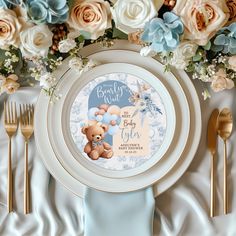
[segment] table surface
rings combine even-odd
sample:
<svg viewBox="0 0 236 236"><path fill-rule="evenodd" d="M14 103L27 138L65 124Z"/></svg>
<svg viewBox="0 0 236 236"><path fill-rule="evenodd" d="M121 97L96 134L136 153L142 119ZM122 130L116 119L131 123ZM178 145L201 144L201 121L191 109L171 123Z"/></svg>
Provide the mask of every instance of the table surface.
<svg viewBox="0 0 236 236"><path fill-rule="evenodd" d="M203 131L199 147L194 159L190 166L186 172L177 183L164 193L157 197L156 201L154 225L154 235L222 235L227 236L236 235L235 218L236 220L236 196L235 192L236 182L236 149L234 148L236 144L236 136L235 127L231 137L228 143L229 185L229 196L231 213L227 215L223 215L223 144L222 140L218 139L217 168L217 212L219 216L212 218L209 217L210 196L210 154L207 149L206 144L206 136L207 124L210 114L214 108L219 108L228 107L232 109L234 118L236 118L236 93L235 89L212 95L211 100L203 101L201 94L202 87L198 81L194 81L201 102L203 126ZM32 205L33 214L27 215L23 215L23 186L24 142L19 129L17 134L13 141L13 163L14 185L14 213L7 214L6 200L7 184L7 156L8 140L3 125L3 102L7 99L21 103L36 103L39 92L39 88L21 88L18 92L10 97L3 95L0 98L0 114L1 118L0 133L0 235L72 235L83 235L83 200L74 195L51 176L44 166L36 149L33 138L29 145L29 163L31 179Z"/></svg>

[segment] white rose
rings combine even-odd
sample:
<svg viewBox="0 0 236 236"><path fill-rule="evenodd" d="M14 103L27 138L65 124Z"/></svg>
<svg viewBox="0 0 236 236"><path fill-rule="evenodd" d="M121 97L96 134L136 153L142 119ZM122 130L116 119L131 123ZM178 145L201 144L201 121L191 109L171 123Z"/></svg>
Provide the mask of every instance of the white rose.
<svg viewBox="0 0 236 236"><path fill-rule="evenodd" d="M231 56L228 61L229 64L229 68L235 71L236 73L236 54L235 56Z"/></svg>
<svg viewBox="0 0 236 236"><path fill-rule="evenodd" d="M70 58L69 65L70 68L80 72L83 68L83 60L79 57L73 57L71 60Z"/></svg>
<svg viewBox="0 0 236 236"><path fill-rule="evenodd" d="M23 56L27 57L38 56L46 57L48 53L49 48L52 44L52 39L53 35L52 33L46 25L37 25L27 29L20 33L21 47L20 46L21 50Z"/></svg>
<svg viewBox="0 0 236 236"><path fill-rule="evenodd" d="M214 92L219 92L224 90L225 89L232 89L234 87L234 83L233 80L227 78L227 75L225 70L223 69L219 69L219 70L213 77L212 75L212 79L211 88L212 88Z"/></svg>
<svg viewBox="0 0 236 236"><path fill-rule="evenodd" d="M44 89L48 89L53 86L56 80L52 75L51 73L47 72L43 74L42 74L40 78L40 86L44 88Z"/></svg>
<svg viewBox="0 0 236 236"><path fill-rule="evenodd" d="M76 47L76 43L74 39L66 38L68 39L63 40L59 42L59 48L58 46L59 52L63 53L67 53L71 50Z"/></svg>
<svg viewBox="0 0 236 236"><path fill-rule="evenodd" d="M164 2L163 0L159 1L159 4L155 4L156 2L157 1L149 0L129 0L131 1L123 0L117 0L113 7L111 9L114 21L117 28L127 34L134 32L140 29L144 28L146 22L150 21L150 20L156 16L158 11Z"/></svg>
<svg viewBox="0 0 236 236"><path fill-rule="evenodd" d="M195 55L198 48L198 45L193 42L187 41L180 43L178 47L173 51L173 56L170 62L170 64L178 69L185 69L188 65L192 57Z"/></svg>
<svg viewBox="0 0 236 236"><path fill-rule="evenodd" d="M146 57L154 57L157 53L150 48L152 47L147 46L145 47L143 47L140 51L140 55Z"/></svg>

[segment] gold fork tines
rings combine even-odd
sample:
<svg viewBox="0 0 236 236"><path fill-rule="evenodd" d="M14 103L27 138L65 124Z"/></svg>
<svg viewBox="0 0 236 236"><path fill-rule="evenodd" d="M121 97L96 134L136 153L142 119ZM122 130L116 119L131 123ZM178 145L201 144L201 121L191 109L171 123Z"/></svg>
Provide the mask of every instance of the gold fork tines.
<svg viewBox="0 0 236 236"><path fill-rule="evenodd" d="M16 132L17 131L18 123L16 107L16 103L14 102L10 102L8 103L4 102L4 124L6 132L9 138L8 153L8 188L7 201L8 211L9 213L13 211L13 185L12 180L13 182L12 169L12 165L11 161L12 157L11 146L11 141L13 136Z"/></svg>
<svg viewBox="0 0 236 236"><path fill-rule="evenodd" d="M34 126L33 122L34 118L34 109L33 105L25 104L21 105L20 106L20 123L22 135L24 136L25 142L25 159L24 182L24 213L27 214L30 212L30 195L29 184L28 165L28 143L34 131Z"/></svg>

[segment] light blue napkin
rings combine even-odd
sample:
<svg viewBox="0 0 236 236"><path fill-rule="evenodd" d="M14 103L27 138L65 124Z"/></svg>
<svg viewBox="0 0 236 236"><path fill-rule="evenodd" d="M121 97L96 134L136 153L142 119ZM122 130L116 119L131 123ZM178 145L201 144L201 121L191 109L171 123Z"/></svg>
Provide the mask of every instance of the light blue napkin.
<svg viewBox="0 0 236 236"><path fill-rule="evenodd" d="M84 235L87 236L152 236L153 228L153 224L154 210L155 202L152 187L150 187L145 189L133 192L125 193L112 193L102 192L89 188L86 189L84 201L84 207L85 211L84 213L85 221Z"/></svg>

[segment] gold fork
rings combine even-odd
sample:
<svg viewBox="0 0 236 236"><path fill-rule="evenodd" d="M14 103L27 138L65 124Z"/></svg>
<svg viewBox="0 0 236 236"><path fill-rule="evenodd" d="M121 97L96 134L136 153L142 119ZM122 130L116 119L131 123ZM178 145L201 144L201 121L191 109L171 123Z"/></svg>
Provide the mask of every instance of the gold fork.
<svg viewBox="0 0 236 236"><path fill-rule="evenodd" d="M34 109L33 105L25 104L21 105L20 106L20 123L22 135L24 136L25 142L25 158L24 181L24 213L27 214L30 212L30 193L29 184L28 165L28 143L34 131L33 116L34 118Z"/></svg>
<svg viewBox="0 0 236 236"><path fill-rule="evenodd" d="M16 107L16 103L11 102L9 103L4 102L4 124L6 132L9 138L8 153L8 188L7 201L8 211L9 213L13 211L13 185L12 166L12 162L11 141L13 136L16 132L17 131L18 123Z"/></svg>

